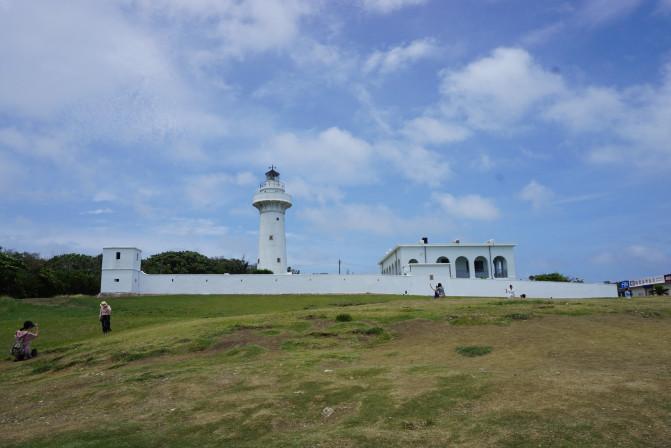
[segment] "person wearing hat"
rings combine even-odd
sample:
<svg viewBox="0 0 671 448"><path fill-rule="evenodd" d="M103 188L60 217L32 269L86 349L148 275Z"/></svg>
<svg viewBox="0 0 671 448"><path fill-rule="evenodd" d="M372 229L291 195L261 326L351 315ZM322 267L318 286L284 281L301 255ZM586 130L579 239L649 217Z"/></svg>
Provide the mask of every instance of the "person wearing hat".
<svg viewBox="0 0 671 448"><path fill-rule="evenodd" d="M38 324L31 321L25 321L22 327L15 333L15 342L12 348L12 354L15 358L16 361L19 361L37 356L37 349L31 349L31 341L39 336L39 328ZM34 329L34 332L30 331Z"/></svg>
<svg viewBox="0 0 671 448"><path fill-rule="evenodd" d="M110 305L106 301L102 301L100 304L99 320L100 320L102 327L103 334L106 335L111 331L111 314L112 310Z"/></svg>

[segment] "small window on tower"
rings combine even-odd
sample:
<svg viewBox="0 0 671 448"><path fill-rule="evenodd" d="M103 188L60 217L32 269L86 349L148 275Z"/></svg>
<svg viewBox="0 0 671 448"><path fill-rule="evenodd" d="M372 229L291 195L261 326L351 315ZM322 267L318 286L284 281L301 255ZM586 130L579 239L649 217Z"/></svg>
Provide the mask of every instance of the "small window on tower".
<svg viewBox="0 0 671 448"><path fill-rule="evenodd" d="M118 252L117 250L116 255L116 259L119 260L121 256L121 252Z"/></svg>
<svg viewBox="0 0 671 448"><path fill-rule="evenodd" d="M276 221L279 221L281 219L278 217L276 217Z"/></svg>
<svg viewBox="0 0 671 448"><path fill-rule="evenodd" d="M281 262L281 258L278 257L277 260L278 264L279 263Z"/></svg>
<svg viewBox="0 0 671 448"><path fill-rule="evenodd" d="M273 235L269 235L269 240L273 240L274 239Z"/></svg>
<svg viewBox="0 0 671 448"><path fill-rule="evenodd" d="M121 280L119 278L115 278L114 281L114 282L118 282L117 283Z"/></svg>

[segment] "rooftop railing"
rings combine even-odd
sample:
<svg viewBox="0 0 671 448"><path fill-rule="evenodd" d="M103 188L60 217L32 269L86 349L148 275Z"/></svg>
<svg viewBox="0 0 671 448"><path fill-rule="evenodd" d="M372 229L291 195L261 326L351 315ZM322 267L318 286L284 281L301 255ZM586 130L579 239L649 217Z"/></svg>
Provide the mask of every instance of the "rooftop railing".
<svg viewBox="0 0 671 448"><path fill-rule="evenodd" d="M259 186L260 189L268 188L272 188L285 189L285 184L279 181L266 181L262 183Z"/></svg>

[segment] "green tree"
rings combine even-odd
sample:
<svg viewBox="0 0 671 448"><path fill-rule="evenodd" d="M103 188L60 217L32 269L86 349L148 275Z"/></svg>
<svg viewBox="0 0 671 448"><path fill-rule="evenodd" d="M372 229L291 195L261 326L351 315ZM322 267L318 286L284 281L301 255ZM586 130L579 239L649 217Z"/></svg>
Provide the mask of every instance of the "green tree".
<svg viewBox="0 0 671 448"><path fill-rule="evenodd" d="M36 297L47 297L62 294L98 294L100 285L101 256L94 257L80 254L66 254L57 256L47 260L41 258L38 254L5 250L0 249L0 293L17 298Z"/></svg>
<svg viewBox="0 0 671 448"><path fill-rule="evenodd" d="M205 274L214 273L214 267L209 258L199 253L192 251L168 251L151 256L142 262L142 270L149 274Z"/></svg>
<svg viewBox="0 0 671 448"><path fill-rule="evenodd" d="M214 273L220 274L224 273L235 274L242 274L249 273L250 269L249 263L244 259L228 259L221 257L215 257L210 259L213 264L214 268Z"/></svg>
<svg viewBox="0 0 671 448"><path fill-rule="evenodd" d="M578 278L573 278L562 274L557 272L552 273L547 273L529 276L529 280L536 281L543 281L564 282L570 282L583 283L583 280Z"/></svg>
<svg viewBox="0 0 671 448"><path fill-rule="evenodd" d="M659 284L658 285L654 285L653 290L655 295L659 296L668 295L669 291L670 290L663 285Z"/></svg>

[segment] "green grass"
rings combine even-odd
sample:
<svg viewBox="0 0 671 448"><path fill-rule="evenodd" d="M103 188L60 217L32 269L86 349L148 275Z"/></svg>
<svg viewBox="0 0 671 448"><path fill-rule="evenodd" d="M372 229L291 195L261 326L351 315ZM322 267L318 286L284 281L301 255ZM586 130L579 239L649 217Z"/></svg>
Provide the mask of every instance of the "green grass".
<svg viewBox="0 0 671 448"><path fill-rule="evenodd" d="M463 356L470 357L474 357L483 356L490 353L492 350L492 346L459 346L456 348L456 352Z"/></svg>
<svg viewBox="0 0 671 448"><path fill-rule="evenodd" d="M295 447L310 446L339 447L546 446L551 447L666 446L671 412L671 352L667 349L671 334L671 301L667 298L571 301L456 299L437 301L421 297L363 295L359 296L168 296L111 298L113 335L102 337L97 319L98 300L89 296L22 301L0 298L0 335L9 347L14 331L26 318L41 323L41 336L33 344L42 354L36 359L19 363L0 361L0 445L11 447Z"/></svg>

